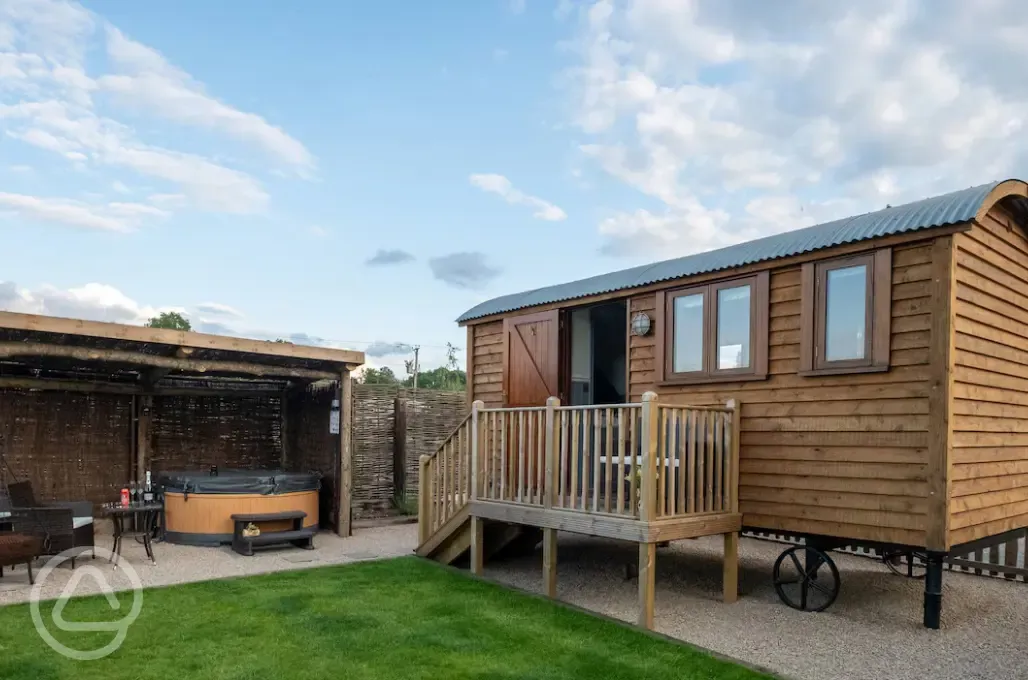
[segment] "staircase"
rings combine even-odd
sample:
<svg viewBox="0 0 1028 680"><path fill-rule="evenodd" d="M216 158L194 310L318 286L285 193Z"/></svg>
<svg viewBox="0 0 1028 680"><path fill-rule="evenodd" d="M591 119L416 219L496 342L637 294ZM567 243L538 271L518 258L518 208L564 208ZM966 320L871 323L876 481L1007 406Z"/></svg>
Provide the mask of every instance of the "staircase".
<svg viewBox="0 0 1028 680"><path fill-rule="evenodd" d="M469 509L472 475L471 460L472 421L470 413L433 454L421 457L419 464L419 543L416 554L448 565L468 556L471 542L471 523ZM483 525L485 558L532 552L542 539L542 530L501 522L488 521Z"/></svg>

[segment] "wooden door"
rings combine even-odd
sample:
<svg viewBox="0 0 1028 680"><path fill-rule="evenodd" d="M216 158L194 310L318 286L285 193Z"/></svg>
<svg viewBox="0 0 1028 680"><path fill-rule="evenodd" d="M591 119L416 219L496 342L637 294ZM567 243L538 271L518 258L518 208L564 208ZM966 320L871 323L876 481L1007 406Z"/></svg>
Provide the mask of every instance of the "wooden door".
<svg viewBox="0 0 1028 680"><path fill-rule="evenodd" d="M543 312L504 318L504 345L505 355L504 378L504 403L509 407L543 406L549 396L560 396L560 370L559 353L560 345L559 310Z"/></svg>
<svg viewBox="0 0 1028 680"><path fill-rule="evenodd" d="M542 407L550 396L560 396L560 316L558 310L505 318L504 323L505 364L504 369L504 400L507 407ZM506 458L509 462L507 471L508 489L523 488L532 497L541 498L544 474L544 438L542 414L512 414L506 438L508 448ZM530 422L528 427L519 427L517 417L523 417ZM524 456L523 467L517 464L518 455Z"/></svg>

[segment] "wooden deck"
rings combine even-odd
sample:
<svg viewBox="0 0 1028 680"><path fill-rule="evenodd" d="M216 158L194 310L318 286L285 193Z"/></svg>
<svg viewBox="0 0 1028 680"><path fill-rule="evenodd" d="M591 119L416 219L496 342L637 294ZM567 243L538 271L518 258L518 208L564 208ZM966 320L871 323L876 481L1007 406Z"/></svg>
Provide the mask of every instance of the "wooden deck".
<svg viewBox="0 0 1028 680"><path fill-rule="evenodd" d="M725 536L724 599L730 602L737 598L738 534L742 526L738 495L739 407L697 407L661 404L655 393L646 393L640 403L596 406L562 406L552 397L543 408L487 408L477 400L468 417L442 445L435 455L421 458L419 510L420 555L449 561L470 549L472 572L481 573L487 546L498 541L486 533L488 525L531 527L543 531L544 581L548 595L556 596L556 535L558 530L639 543L640 625L652 628L655 546L661 542L719 534ZM502 534L512 540L516 533Z"/></svg>

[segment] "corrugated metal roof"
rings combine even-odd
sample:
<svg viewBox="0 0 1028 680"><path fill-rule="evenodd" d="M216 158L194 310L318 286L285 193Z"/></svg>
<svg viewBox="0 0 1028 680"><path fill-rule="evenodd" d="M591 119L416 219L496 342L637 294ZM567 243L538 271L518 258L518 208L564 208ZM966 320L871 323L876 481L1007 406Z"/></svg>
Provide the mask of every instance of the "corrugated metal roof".
<svg viewBox="0 0 1028 680"><path fill-rule="evenodd" d="M821 249L897 234L965 222L974 218L986 197L1000 182L993 182L936 197L767 237L716 250L600 275L580 280L499 297L476 305L458 318L458 323L533 306L596 295L801 254Z"/></svg>

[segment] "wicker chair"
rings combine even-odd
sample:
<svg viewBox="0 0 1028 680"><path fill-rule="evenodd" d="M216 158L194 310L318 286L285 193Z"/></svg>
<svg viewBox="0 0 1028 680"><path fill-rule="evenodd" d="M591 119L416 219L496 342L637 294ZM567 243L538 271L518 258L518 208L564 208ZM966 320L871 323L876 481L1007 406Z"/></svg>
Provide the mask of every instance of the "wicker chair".
<svg viewBox="0 0 1028 680"><path fill-rule="evenodd" d="M31 517L26 517L26 522L30 522L36 526L36 533L43 536L44 542L42 555L54 555L74 549L71 560L71 565L74 569L76 558L88 552L95 558L93 506L89 501L75 502L63 502L44 504L37 501L30 481L9 484L8 488L12 504L17 508L31 511Z"/></svg>
<svg viewBox="0 0 1028 680"><path fill-rule="evenodd" d="M0 577L3 577L3 567L25 564L28 570L30 584L34 584L32 562L43 553L44 538L36 531L24 531L25 529L37 526L37 519L32 511L13 507L7 494L6 487L0 482L0 520L12 527L13 531L0 531Z"/></svg>

